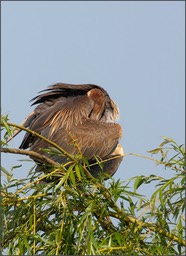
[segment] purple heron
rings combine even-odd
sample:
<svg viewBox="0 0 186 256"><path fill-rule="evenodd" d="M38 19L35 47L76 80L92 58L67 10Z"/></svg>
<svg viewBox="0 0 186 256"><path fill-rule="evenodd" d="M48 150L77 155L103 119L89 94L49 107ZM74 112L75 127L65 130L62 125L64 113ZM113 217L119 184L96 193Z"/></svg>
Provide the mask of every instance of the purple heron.
<svg viewBox="0 0 186 256"><path fill-rule="evenodd" d="M32 105L38 104L38 105L31 114L27 117L22 125L38 133L59 145L62 148L67 152L73 155L81 154L87 158L90 164L95 162L95 156L97 156L103 160L107 160L102 168L98 165L91 166L89 172L96 178L101 171L112 176L118 168L122 160L123 150L119 142L122 135L122 129L120 125L113 122L118 118L119 112L117 107L113 100L109 96L107 92L102 87L92 84L81 84L75 85L71 84L59 83L51 86L39 93L41 93L30 101L34 101ZM50 148L47 142L29 133L26 133L20 146L21 149L31 148L29 149L43 155L48 156L42 149ZM55 161L62 164L67 163L68 161L67 157L62 155L54 154L50 158ZM118 156L116 159L109 159L114 157L114 156Z"/></svg>

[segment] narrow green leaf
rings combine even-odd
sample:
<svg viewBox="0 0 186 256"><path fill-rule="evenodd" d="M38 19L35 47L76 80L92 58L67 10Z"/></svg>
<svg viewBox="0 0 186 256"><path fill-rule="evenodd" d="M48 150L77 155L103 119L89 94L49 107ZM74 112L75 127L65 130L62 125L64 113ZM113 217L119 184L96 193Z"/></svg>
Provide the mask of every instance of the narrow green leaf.
<svg viewBox="0 0 186 256"><path fill-rule="evenodd" d="M139 185L143 184L144 178L144 176L141 176L137 177L137 178L134 183L134 192L136 192L136 190L141 186Z"/></svg>
<svg viewBox="0 0 186 256"><path fill-rule="evenodd" d="M76 182L74 174L73 169L72 169L69 176L72 183L74 187L76 186Z"/></svg>
<svg viewBox="0 0 186 256"><path fill-rule="evenodd" d="M81 180L82 179L79 167L78 165L75 165L75 168L76 174L79 180Z"/></svg>
<svg viewBox="0 0 186 256"><path fill-rule="evenodd" d="M162 151L162 147L158 147L160 148L156 148L152 150L148 150L147 152L152 154L156 154Z"/></svg>

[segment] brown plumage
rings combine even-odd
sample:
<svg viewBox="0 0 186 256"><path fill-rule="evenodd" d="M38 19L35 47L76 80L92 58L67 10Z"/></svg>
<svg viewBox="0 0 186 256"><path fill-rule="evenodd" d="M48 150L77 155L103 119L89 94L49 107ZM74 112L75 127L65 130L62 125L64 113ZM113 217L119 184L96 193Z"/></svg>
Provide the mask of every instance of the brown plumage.
<svg viewBox="0 0 186 256"><path fill-rule="evenodd" d="M103 172L112 175L114 174L122 160L123 150L119 143L119 141L122 135L122 129L120 125L114 122L118 117L119 113L116 105L105 90L99 86L91 84L74 85L70 84L59 83L49 87L36 97L31 100L35 102L31 105L39 104L29 116L24 121L23 126L28 127L59 145L59 146L72 155L81 154L87 157L90 163L95 163L95 156L97 156L104 160L114 156L121 156L118 158L107 161L104 165ZM24 139L19 147L23 149L29 148L34 151L47 156L47 154L40 149L49 147L48 143L26 132ZM57 155L51 155L51 159L62 164L68 162L68 160L65 156ZM97 165L91 167L90 171L93 176L97 177L102 168Z"/></svg>

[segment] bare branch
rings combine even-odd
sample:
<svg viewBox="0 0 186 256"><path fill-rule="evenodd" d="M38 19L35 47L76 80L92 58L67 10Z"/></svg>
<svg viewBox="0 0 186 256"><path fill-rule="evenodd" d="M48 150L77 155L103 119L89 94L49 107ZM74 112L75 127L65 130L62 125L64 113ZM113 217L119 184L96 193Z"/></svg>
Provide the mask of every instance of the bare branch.
<svg viewBox="0 0 186 256"><path fill-rule="evenodd" d="M39 154L33 151L27 150L18 149L12 148L1 148L0 151L4 153L9 153L16 154L27 155L39 161L43 161L41 162L46 163L56 166L56 167L59 166L59 163L57 163L51 159L42 155Z"/></svg>
<svg viewBox="0 0 186 256"><path fill-rule="evenodd" d="M35 136L40 138L41 139L45 141L50 145L56 148L57 149L70 159L74 161L75 160L72 155L67 152L58 145L57 144L53 142L41 135L36 132L24 127L20 125L15 124L7 122L7 125L14 127L18 129L23 130L30 133Z"/></svg>

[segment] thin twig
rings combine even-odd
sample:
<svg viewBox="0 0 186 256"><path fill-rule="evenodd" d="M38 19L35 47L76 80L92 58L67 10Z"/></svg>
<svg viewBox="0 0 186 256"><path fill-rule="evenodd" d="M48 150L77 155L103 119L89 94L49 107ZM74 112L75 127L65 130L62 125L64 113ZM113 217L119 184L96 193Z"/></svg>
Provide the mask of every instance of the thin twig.
<svg viewBox="0 0 186 256"><path fill-rule="evenodd" d="M123 155L126 157L127 156L133 156L137 157L142 158L153 161L157 164L161 164L167 167L169 167L174 170L178 170L183 171L183 170L175 166L167 165L167 162L164 162L151 157L145 156L140 154L132 153L128 153Z"/></svg>
<svg viewBox="0 0 186 256"><path fill-rule="evenodd" d="M36 251L36 237L35 239L36 231L36 208L35 201L34 199L33 211L34 219L33 228L34 242L33 251L33 255L35 255Z"/></svg>
<svg viewBox="0 0 186 256"><path fill-rule="evenodd" d="M41 139L45 141L52 146L57 149L70 159L73 160L75 160L72 155L67 152L58 145L55 143L51 141L45 137L44 137L36 132L31 130L31 129L26 128L20 125L15 124L7 122L7 125L20 129L32 134L33 135L40 138Z"/></svg>
<svg viewBox="0 0 186 256"><path fill-rule="evenodd" d="M0 148L0 152L6 153L19 154L23 155L27 155L35 159L36 160L56 166L56 167L59 166L59 163L57 163L51 159L45 156L41 155L40 154L33 151L27 150L18 149L12 148Z"/></svg>

